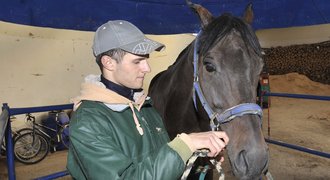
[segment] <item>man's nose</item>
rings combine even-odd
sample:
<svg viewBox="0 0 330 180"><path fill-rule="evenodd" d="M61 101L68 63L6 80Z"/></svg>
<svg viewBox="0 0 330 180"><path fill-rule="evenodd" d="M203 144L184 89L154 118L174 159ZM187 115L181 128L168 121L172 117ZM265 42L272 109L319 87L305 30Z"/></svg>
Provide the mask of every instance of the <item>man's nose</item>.
<svg viewBox="0 0 330 180"><path fill-rule="evenodd" d="M142 67L142 71L146 73L149 73L151 70L148 62L145 60L144 62L143 60Z"/></svg>

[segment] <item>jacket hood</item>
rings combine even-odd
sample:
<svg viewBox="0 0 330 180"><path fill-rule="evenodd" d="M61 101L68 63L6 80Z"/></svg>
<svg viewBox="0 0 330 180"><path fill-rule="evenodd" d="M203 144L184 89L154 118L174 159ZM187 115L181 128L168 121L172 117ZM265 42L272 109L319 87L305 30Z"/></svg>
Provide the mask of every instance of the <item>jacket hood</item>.
<svg viewBox="0 0 330 180"><path fill-rule="evenodd" d="M75 111L79 106L83 100L96 101L101 102L108 106L111 109L115 111L120 111L128 107L130 107L133 113L133 117L136 124L137 128L141 135L143 134L143 131L139 123L134 110L135 107L139 112L143 104L147 97L147 96L143 91L141 92L137 92L134 94L134 98L135 102L132 101L122 96L111 90L107 89L105 85L104 84L100 82L100 75L89 75L85 77L85 80L81 85L80 95L76 97L71 99L71 100L74 104L74 106L73 110Z"/></svg>
<svg viewBox="0 0 330 180"><path fill-rule="evenodd" d="M101 82L100 81L100 75L89 75L87 76L86 76L84 81L81 85L80 95L76 97L71 99L71 100L74 104L74 110L78 108L81 102L81 101L86 100L102 102L113 107L115 107L110 105L123 105L126 107L130 104L128 103L136 104L140 104L144 102L147 97L144 92L138 92L134 94L134 98L135 102L132 101L122 96L111 90L107 89L105 85Z"/></svg>

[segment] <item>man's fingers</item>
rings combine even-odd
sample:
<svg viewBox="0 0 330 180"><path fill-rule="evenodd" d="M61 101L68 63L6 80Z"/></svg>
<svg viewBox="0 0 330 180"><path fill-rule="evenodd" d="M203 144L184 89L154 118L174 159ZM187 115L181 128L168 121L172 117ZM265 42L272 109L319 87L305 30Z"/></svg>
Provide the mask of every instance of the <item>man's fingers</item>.
<svg viewBox="0 0 330 180"><path fill-rule="evenodd" d="M224 131L214 131L214 132L218 138L223 139L223 140L225 143L227 145L229 141L229 137L227 135Z"/></svg>
<svg viewBox="0 0 330 180"><path fill-rule="evenodd" d="M224 157L222 156L221 155L220 162L223 162L224 161Z"/></svg>
<svg viewBox="0 0 330 180"><path fill-rule="evenodd" d="M223 141L219 138L218 137L214 137L213 139L214 143L218 146L215 147L217 147L219 152L220 152L224 149L226 145L224 141Z"/></svg>
<svg viewBox="0 0 330 180"><path fill-rule="evenodd" d="M211 145L209 148L210 151L209 156L215 157L216 156L223 150L226 145L225 142L218 138L217 136L211 135L209 141Z"/></svg>
<svg viewBox="0 0 330 180"><path fill-rule="evenodd" d="M208 157L214 157L218 155L225 147L228 144L229 140L229 139L226 133L222 131L208 131L210 132L193 133L189 134L191 141L190 141L196 149L209 149Z"/></svg>
<svg viewBox="0 0 330 180"><path fill-rule="evenodd" d="M215 157L218 153L220 151L220 147L219 146L215 140L215 138L211 136L209 142L210 143L209 148L210 152L208 154L209 157Z"/></svg>

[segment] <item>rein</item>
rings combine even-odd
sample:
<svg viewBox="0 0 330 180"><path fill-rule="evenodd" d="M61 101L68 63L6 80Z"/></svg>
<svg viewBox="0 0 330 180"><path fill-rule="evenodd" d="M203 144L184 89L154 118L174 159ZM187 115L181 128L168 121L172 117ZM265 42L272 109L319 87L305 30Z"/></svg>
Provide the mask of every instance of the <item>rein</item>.
<svg viewBox="0 0 330 180"><path fill-rule="evenodd" d="M229 108L219 114L219 113L213 111L206 100L201 88L199 81L198 70L198 61L199 57L197 52L199 48L199 38L202 31L199 31L196 37L194 44L193 67L194 65L194 76L193 89L194 87L193 96L193 101L196 110L197 108L197 100L196 96L198 97L204 109L207 113L210 120L210 126L212 131L216 131L220 129L220 125L230 121L237 117L240 117L248 114L253 115L257 115L261 118L263 114L260 106L254 103L243 103ZM194 161L199 157L206 157L209 150L200 150L196 151L188 161L186 168L181 178L182 179L186 179L191 171ZM219 180L224 180L224 173L221 167L221 163L220 163L213 159L210 159L211 163L215 166L219 174ZM201 172L200 179L204 179L208 167L205 167ZM262 120L259 122L262 123Z"/></svg>

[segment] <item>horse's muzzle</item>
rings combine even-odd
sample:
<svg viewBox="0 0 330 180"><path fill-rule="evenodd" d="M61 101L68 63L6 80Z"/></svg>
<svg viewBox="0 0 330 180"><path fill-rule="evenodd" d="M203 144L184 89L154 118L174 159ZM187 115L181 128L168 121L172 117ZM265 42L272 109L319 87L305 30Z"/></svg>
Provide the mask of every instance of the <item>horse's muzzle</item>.
<svg viewBox="0 0 330 180"><path fill-rule="evenodd" d="M251 148L248 150L243 150L239 152L235 159L233 159L233 170L236 177L240 177L238 178L242 180L248 179L247 180L255 179L259 179L262 175L268 168L269 156L268 148Z"/></svg>

